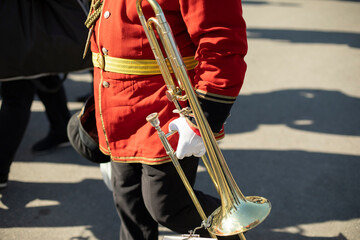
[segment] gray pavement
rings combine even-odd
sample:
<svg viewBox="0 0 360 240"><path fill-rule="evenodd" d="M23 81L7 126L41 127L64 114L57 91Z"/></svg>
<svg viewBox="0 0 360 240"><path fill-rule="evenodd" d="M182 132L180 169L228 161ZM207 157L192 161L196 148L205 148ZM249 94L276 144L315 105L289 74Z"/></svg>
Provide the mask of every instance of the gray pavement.
<svg viewBox="0 0 360 240"><path fill-rule="evenodd" d="M260 195L269 199L273 206L270 216L260 226L246 234L247 240L360 240L360 30L360 1L342 0L265 0L261 1L243 1L244 15L248 25L249 51L246 58L248 69L244 86L226 126L227 137L220 145L233 175L244 195ZM46 135L48 124L41 103L35 100L30 124L11 170L9 187L0 193L0 240L118 240L119 221L114 209L111 194L105 187L98 167L82 158L70 147L61 148L56 151L40 156L31 155L30 148L35 142ZM71 74L65 84L69 100L69 107L75 113L82 105L75 99L91 91L89 74L82 72ZM212 194L216 194L208 175L200 165L197 187ZM160 227L162 236L173 234L167 229Z"/></svg>

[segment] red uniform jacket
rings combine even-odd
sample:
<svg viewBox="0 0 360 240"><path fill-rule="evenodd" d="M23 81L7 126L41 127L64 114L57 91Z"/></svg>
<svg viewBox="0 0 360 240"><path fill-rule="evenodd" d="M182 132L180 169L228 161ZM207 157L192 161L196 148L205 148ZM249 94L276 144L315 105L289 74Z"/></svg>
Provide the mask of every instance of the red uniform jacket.
<svg viewBox="0 0 360 240"><path fill-rule="evenodd" d="M219 131L229 112L232 104L238 95L242 85L246 69L244 58L247 51L246 29L242 14L241 0L222 1L220 5L218 0L158 0L169 23L183 57L194 56L199 63L194 70L188 71L193 83L204 111L214 132ZM94 91L96 108L97 125L101 152L111 156L114 161L133 162L152 164L157 164L169 161L155 129L145 119L148 114L155 112L159 112L162 129L167 132L169 122L179 116L171 112L175 108L172 102L168 101L165 95L166 88L161 75L146 76L107 72L95 66L94 71ZM104 0L102 12L94 27L94 31L91 41L91 52L118 58L135 59L155 59L137 15L135 0ZM153 16L153 11L147 2L143 0L143 10L146 17ZM173 135L170 139L171 144L176 148L177 136Z"/></svg>

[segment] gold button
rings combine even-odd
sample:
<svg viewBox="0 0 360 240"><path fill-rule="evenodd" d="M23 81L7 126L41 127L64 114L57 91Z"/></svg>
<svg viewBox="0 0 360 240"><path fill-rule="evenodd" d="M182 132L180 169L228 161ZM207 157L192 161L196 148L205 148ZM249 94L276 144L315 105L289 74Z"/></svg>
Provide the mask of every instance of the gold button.
<svg viewBox="0 0 360 240"><path fill-rule="evenodd" d="M105 81L104 80L102 84L104 88L109 88L110 85L109 82Z"/></svg>
<svg viewBox="0 0 360 240"><path fill-rule="evenodd" d="M109 11L106 11L104 14L104 18L106 19L110 17L110 15L111 15Z"/></svg>
<svg viewBox="0 0 360 240"><path fill-rule="evenodd" d="M100 54L98 54L97 59L98 65L100 69L104 70L105 63L104 56L103 56Z"/></svg>

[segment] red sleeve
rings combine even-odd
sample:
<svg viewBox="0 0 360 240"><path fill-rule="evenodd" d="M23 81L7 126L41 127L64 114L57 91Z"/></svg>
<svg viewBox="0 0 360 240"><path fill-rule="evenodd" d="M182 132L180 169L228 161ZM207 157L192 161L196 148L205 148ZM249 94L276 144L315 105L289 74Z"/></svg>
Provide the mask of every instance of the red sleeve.
<svg viewBox="0 0 360 240"><path fill-rule="evenodd" d="M197 48L195 58L200 62L195 70L196 74L194 80L195 88L200 104L209 123L213 131L217 133L223 131L223 124L228 116L232 106L241 89L243 83L246 70L246 64L244 60L247 50L246 24L242 16L242 11L241 0L227 0L219 2L218 0L180 0L180 10L191 38Z"/></svg>
<svg viewBox="0 0 360 240"><path fill-rule="evenodd" d="M247 47L246 26L242 14L241 0L228 0L219 2L218 0L180 0L180 9L192 40L197 47L196 58L199 62L196 72L195 81L196 85L195 87L200 92L206 95L212 96L218 99L224 97L225 101L237 96L243 83L246 69L246 65L244 58L247 52Z"/></svg>

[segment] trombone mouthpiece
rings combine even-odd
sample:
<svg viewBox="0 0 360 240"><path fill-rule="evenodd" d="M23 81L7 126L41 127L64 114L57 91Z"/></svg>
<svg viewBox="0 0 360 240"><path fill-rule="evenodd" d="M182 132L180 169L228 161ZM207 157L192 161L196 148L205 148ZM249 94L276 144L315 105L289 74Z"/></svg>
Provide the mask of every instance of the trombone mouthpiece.
<svg viewBox="0 0 360 240"><path fill-rule="evenodd" d="M159 119L158 118L159 114L156 112L154 113L153 113L147 116L146 119L152 126L156 128L157 127L159 127L160 123Z"/></svg>

